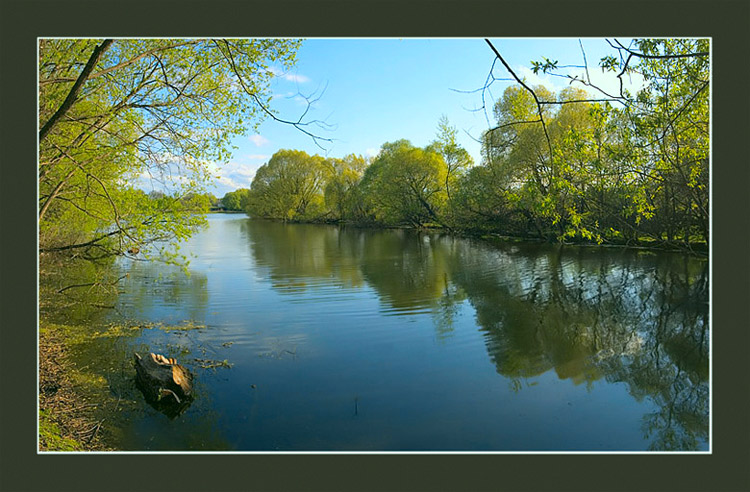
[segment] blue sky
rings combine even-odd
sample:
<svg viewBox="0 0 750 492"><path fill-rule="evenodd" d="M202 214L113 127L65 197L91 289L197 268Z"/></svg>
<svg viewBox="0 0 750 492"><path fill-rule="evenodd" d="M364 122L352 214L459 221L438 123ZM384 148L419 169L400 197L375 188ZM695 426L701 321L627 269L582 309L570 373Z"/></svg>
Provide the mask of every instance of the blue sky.
<svg viewBox="0 0 750 492"><path fill-rule="evenodd" d="M301 94L316 100L309 109L304 121L319 120L331 127L308 126L310 131L333 142L320 142L321 148L308 136L290 126L269 120L263 122L256 133L236 139L234 144L238 147L229 163L217 163L219 179L211 190L218 197L239 187L249 187L256 170L280 149L295 149L330 157L341 157L348 154L375 155L383 143L405 138L418 146L425 146L435 139L438 121L442 114L459 130L460 142L479 164L480 146L475 140L488 128L487 116L491 119L492 100L487 101L488 115L479 109L482 105L481 91L474 93L485 84L495 56L482 38L375 38L371 39L306 39L298 52L296 68L286 73L279 71L272 84L273 105L284 119L296 120L308 106ZM545 75L542 79L530 72L531 60L540 60L544 57L559 61L560 65L582 65L583 60L578 38L524 38L520 39L492 39L493 43L516 73L532 84L542 83L557 91L568 85L566 80ZM601 73L597 63L602 56L615 53L603 39L584 37L581 41L586 52L591 78L611 88L616 87L616 79ZM499 80L492 84L488 98L499 97L511 82ZM493 70L497 78L509 78L499 61ZM582 73L581 68L569 68L567 73Z"/></svg>

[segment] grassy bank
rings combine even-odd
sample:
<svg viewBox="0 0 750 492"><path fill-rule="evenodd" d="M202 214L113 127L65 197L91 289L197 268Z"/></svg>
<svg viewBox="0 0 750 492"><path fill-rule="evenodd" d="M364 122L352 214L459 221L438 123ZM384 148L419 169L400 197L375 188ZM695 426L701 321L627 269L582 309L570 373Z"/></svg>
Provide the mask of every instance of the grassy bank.
<svg viewBox="0 0 750 492"><path fill-rule="evenodd" d="M62 326L46 324L40 327L39 344L39 451L71 451L106 450L107 446L102 441L101 427L104 423L97 415L96 408L100 403L94 399L96 386L87 375L76 369L75 364L71 359L69 336L70 328Z"/></svg>
<svg viewBox="0 0 750 492"><path fill-rule="evenodd" d="M40 324L39 343L39 451L101 451L114 449L117 436L117 432L114 420L117 413L127 402L114 394L106 377L108 353L100 350L101 343L94 345L95 340L100 336L117 337L124 335L116 329L101 333L82 327L52 324L42 320Z"/></svg>
<svg viewBox="0 0 750 492"><path fill-rule="evenodd" d="M151 350L179 358L194 370L198 368L231 367L229 362L187 357L190 352L181 342L186 331L205 328L188 321L178 325L120 323L56 324L41 317L39 338L39 451L109 451L123 449L123 441L130 416L144 406L143 396L136 386L134 378L133 352L146 353ZM174 335L159 346L133 345L133 341L146 330L151 329Z"/></svg>

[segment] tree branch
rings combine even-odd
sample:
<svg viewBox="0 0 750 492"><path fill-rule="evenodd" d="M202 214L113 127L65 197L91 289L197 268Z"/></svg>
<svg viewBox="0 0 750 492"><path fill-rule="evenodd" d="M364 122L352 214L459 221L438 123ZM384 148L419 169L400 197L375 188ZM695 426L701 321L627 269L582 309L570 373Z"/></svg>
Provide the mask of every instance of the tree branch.
<svg viewBox="0 0 750 492"><path fill-rule="evenodd" d="M97 46L92 53L86 65L74 84L65 100L60 107L53 115L43 126L39 133L39 141L42 141L57 122L70 108L77 98L83 85L88 79L93 69L104 53L112 43L112 39L105 39L102 44Z"/></svg>
<svg viewBox="0 0 750 492"><path fill-rule="evenodd" d="M531 94L537 106L540 119L544 132L548 146L550 161L552 160L553 154L551 141L543 115L542 106L534 90L529 87L523 80L519 78L500 54L498 50L494 46L489 39L485 38L486 42L507 70L519 84Z"/></svg>
<svg viewBox="0 0 750 492"><path fill-rule="evenodd" d="M237 79L243 91L251 97L261 109L261 110L273 119L278 122L290 125L304 133L312 138L316 145L322 149L325 150L318 142L320 140L332 142L332 139L320 137L306 130L303 126L310 123L302 123L302 119L309 109L310 104L308 101L308 107L302 117L296 121L285 120L278 117L262 102L255 92L251 91L247 86L237 67L228 41L222 40L226 48L226 54L220 50L229 63L232 70L237 77Z"/></svg>

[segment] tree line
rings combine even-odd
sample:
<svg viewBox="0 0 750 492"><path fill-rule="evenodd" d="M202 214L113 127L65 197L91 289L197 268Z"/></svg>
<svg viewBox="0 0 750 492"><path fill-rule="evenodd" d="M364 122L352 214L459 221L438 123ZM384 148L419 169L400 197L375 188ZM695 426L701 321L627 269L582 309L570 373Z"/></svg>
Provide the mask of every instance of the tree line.
<svg viewBox="0 0 750 492"><path fill-rule="evenodd" d="M386 226L437 227L474 233L491 233L552 241L578 241L635 245L644 244L688 248L709 242L709 90L708 40L637 40L634 47L620 47L621 58L607 57L600 62L601 69L641 76L645 84L634 95L623 89L602 99L593 99L588 91L570 86L555 94L543 86L529 87L522 81L507 88L492 108L495 125L482 134L482 159L477 164L457 142L457 129L442 117L435 140L425 147L416 147L406 140L385 143L373 159L352 155L341 158L325 158L294 150L280 150L258 170L250 189L243 192L242 207L250 216L292 221L327 221ZM546 60L533 68L553 73L557 62Z"/></svg>
<svg viewBox="0 0 750 492"><path fill-rule="evenodd" d="M490 109L494 125L481 135L482 157L476 164L457 142L457 130L442 118L434 142L419 148L406 140L384 143L375 159L352 155L341 158L325 158L292 150L278 151L256 174L250 190L241 190L219 201L206 194L214 176L209 164L228 160L234 137L245 134L266 117L292 126L319 141L302 119L284 119L271 108L270 79L281 69L293 68L301 41L287 39L39 39L39 133L38 192L39 246L43 268L51 256L101 261L155 244L164 245L159 254L168 261L180 261L175 249L166 247L188 237L205 222L204 214L209 208L242 209L254 216L291 221L327 221L389 226L430 227L554 240L640 244L644 242L686 247L709 240L709 39L639 39L627 46L609 40L613 55L600 60L598 69L614 72L619 79L639 75L645 86L632 94L622 87L615 94L598 88L589 77L571 77L551 59L531 63L533 70L569 78L576 83L554 95L543 87L531 87L518 77L488 40L496 56L516 80ZM144 182L163 194L143 192Z"/></svg>

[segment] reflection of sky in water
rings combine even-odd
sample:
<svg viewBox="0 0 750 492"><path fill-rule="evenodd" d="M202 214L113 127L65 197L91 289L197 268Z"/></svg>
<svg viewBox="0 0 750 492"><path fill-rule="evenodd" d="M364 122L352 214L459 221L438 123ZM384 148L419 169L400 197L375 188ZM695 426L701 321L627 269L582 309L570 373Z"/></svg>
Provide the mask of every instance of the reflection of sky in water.
<svg viewBox="0 0 750 492"><path fill-rule="evenodd" d="M149 430L153 448L193 446L175 437L174 429L210 414L213 432L221 432L231 449L620 450L706 448L707 412L707 296L697 280L705 273L704 262L671 255L640 255L631 251L515 244L494 246L478 241L403 231L384 231L251 221L241 215L211 215L209 229L192 238L185 248L194 255L188 278L176 267L136 261L122 265L130 274L119 302L122 314L132 319L178 325L187 320L206 328L183 333L146 330L137 343L166 351L182 347L189 356L230 360L232 369L198 372L204 398L166 428L151 416L133 426ZM676 407L687 420L676 419L667 411ZM133 436L131 446L146 445Z"/></svg>

